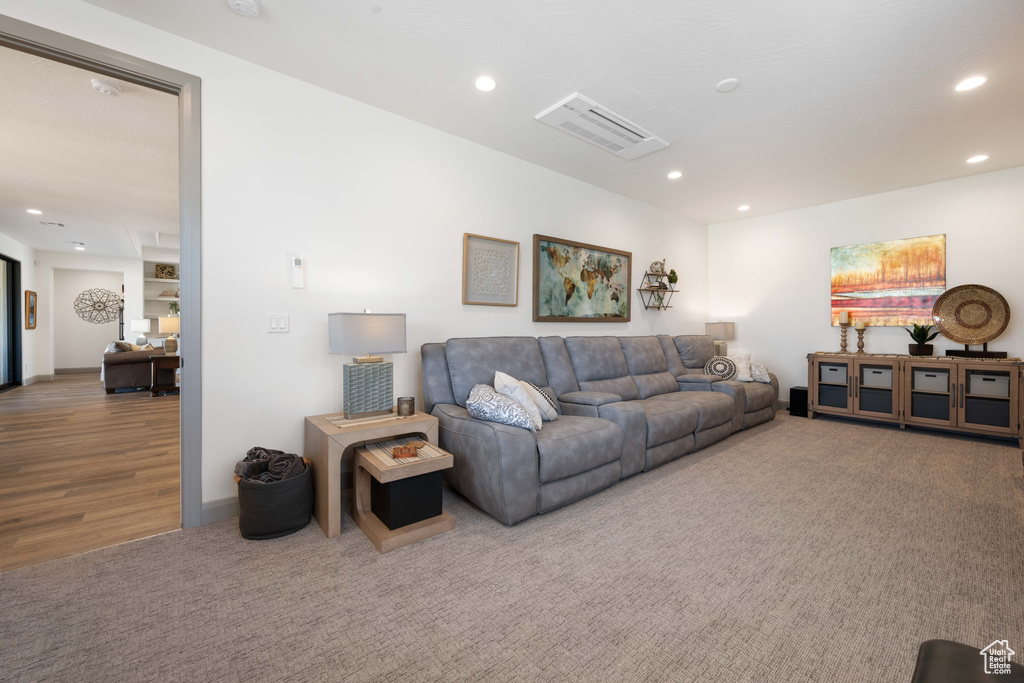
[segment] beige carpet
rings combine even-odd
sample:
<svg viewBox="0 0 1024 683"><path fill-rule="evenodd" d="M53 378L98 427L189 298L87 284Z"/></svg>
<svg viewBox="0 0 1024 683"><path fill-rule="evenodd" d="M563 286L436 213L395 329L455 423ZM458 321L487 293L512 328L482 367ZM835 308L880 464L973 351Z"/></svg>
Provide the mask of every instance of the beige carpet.
<svg viewBox="0 0 1024 683"><path fill-rule="evenodd" d="M457 521L453 532L380 556L347 517L340 538L328 541L315 524L288 538L254 543L240 539L234 521L192 529L0 574L0 680L38 681L908 681L920 641L943 637L983 646L999 637L1024 652L1024 490L1020 453L1013 444L822 418L813 420L781 418L551 514L506 529L452 493L445 505Z"/></svg>

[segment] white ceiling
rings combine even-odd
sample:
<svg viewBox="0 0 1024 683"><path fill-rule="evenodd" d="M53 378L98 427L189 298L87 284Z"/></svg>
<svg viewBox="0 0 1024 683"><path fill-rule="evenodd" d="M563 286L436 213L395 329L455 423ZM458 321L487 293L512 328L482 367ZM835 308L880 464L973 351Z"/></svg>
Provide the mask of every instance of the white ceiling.
<svg viewBox="0 0 1024 683"><path fill-rule="evenodd" d="M128 229L135 231L140 247L178 246L177 97L105 77L122 88L120 97L105 96L93 90L90 82L97 74L5 48L0 48L0 197L0 232L37 250L73 252L73 242L84 242L88 254L139 258L139 253L130 240ZM64 223L66 228L42 226L40 220ZM29 207L43 211L42 216L25 213Z"/></svg>
<svg viewBox="0 0 1024 683"><path fill-rule="evenodd" d="M1024 161L1024 4L1019 0L629 0L262 0L263 12L251 20L236 15L223 0L88 0L93 4L593 184L711 224L1021 165ZM672 143L670 148L630 162L623 160L533 120L537 113L577 90ZM953 93L955 83L973 74L986 74L990 81L977 91ZM485 73L495 76L499 89L487 95L472 88L475 77ZM717 93L713 85L727 76L743 80L738 91ZM992 156L986 163L968 166L963 160L980 152ZM664 177L673 168L684 172L674 183ZM741 203L754 207L743 215L735 210Z"/></svg>

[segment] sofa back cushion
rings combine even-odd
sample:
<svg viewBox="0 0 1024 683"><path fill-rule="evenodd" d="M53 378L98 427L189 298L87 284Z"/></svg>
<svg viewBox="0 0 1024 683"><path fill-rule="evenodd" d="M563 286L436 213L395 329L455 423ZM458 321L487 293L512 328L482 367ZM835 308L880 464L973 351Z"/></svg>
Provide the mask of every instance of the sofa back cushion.
<svg viewBox="0 0 1024 683"><path fill-rule="evenodd" d="M519 380L525 380L543 388L548 385L546 372L538 341L532 337L486 337L449 339L445 345L446 357L454 399L460 405L464 407L472 387L478 384L492 385L495 371L501 371Z"/></svg>
<svg viewBox="0 0 1024 683"><path fill-rule="evenodd" d="M538 339L550 384L557 395L572 392L579 391L579 387L567 352L564 339L558 336L546 336Z"/></svg>
<svg viewBox="0 0 1024 683"><path fill-rule="evenodd" d="M569 337L564 340L580 390L616 393L625 400L635 400L640 397L636 385L628 373L625 357L618 339L614 337Z"/></svg>
<svg viewBox="0 0 1024 683"><path fill-rule="evenodd" d="M675 375L670 374L665 354L657 337L649 336L647 337L620 337L619 341L626 361L628 371L636 385L641 399L645 399L651 396L679 391Z"/></svg>
<svg viewBox="0 0 1024 683"><path fill-rule="evenodd" d="M680 360L685 368L704 368L705 364L715 355L713 337L706 335L682 335L674 337L675 346Z"/></svg>

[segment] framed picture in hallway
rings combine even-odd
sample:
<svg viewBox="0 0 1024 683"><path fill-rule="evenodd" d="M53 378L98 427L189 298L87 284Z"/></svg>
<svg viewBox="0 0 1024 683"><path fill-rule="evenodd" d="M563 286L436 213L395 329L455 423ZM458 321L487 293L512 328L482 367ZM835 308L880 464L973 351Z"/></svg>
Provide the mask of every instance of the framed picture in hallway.
<svg viewBox="0 0 1024 683"><path fill-rule="evenodd" d="M25 292L25 329L35 329L37 324L37 293L33 291L27 290Z"/></svg>
<svg viewBox="0 0 1024 683"><path fill-rule="evenodd" d="M850 325L862 320L869 326L904 326L932 323L932 309L937 297L946 290L946 235L940 234L930 236L831 248L831 325L839 325L841 313L848 312Z"/></svg>
<svg viewBox="0 0 1024 683"><path fill-rule="evenodd" d="M533 250L533 318L534 322L629 322L631 314L631 252L581 243L542 235L534 235Z"/></svg>

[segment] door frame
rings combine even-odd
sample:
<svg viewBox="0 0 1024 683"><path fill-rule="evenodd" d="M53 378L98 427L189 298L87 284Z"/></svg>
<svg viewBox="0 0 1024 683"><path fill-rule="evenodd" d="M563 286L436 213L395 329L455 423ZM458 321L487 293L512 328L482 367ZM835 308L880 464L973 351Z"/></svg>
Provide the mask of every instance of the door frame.
<svg viewBox="0 0 1024 683"><path fill-rule="evenodd" d="M181 318L180 329L183 350L180 425L180 513L183 528L202 524L202 460L201 213L201 80L197 77L0 14L0 46L24 52L175 95L178 99L179 127L179 189Z"/></svg>

